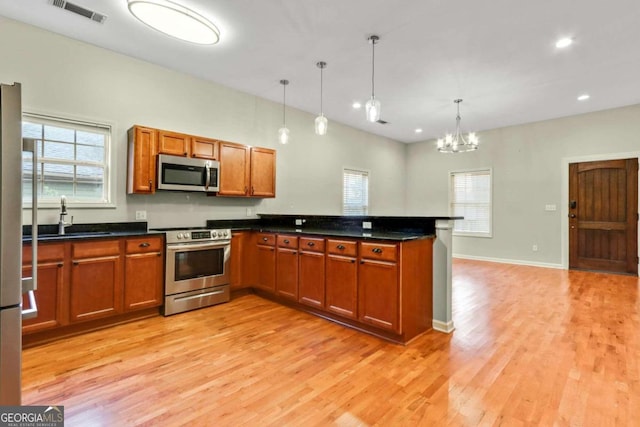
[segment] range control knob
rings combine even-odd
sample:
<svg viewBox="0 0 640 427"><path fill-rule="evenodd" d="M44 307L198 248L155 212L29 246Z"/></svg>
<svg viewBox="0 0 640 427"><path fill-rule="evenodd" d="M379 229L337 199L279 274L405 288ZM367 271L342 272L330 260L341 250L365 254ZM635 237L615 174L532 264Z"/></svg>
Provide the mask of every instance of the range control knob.
<svg viewBox="0 0 640 427"><path fill-rule="evenodd" d="M229 232L225 230L223 233L224 237L228 237L229 233Z"/></svg>
<svg viewBox="0 0 640 427"><path fill-rule="evenodd" d="M213 238L217 238L218 236L218 232L214 230L213 232L212 230L212 236Z"/></svg>
<svg viewBox="0 0 640 427"><path fill-rule="evenodd" d="M183 237L183 233L178 233L176 237L178 238L176 239L182 239Z"/></svg>
<svg viewBox="0 0 640 427"><path fill-rule="evenodd" d="M190 233L186 232L188 233L184 233L184 237L185 239L189 239L190 237Z"/></svg>

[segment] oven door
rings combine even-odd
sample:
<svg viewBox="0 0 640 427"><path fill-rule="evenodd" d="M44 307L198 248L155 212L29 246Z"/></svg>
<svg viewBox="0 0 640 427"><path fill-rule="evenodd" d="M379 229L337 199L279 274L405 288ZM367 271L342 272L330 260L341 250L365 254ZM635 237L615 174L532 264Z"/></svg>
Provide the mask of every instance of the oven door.
<svg viewBox="0 0 640 427"><path fill-rule="evenodd" d="M229 275L230 241L220 241L218 242L175 244L167 245L165 285L165 295L169 295L226 284L230 281Z"/></svg>

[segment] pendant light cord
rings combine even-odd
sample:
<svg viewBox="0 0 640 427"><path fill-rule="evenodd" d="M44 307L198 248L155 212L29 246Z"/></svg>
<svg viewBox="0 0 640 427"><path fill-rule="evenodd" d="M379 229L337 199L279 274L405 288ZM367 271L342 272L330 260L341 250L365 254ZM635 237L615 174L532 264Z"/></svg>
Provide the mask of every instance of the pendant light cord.
<svg viewBox="0 0 640 427"><path fill-rule="evenodd" d="M376 97L375 96L375 68L375 49L376 39L372 38L371 43L372 41L372 98Z"/></svg>
<svg viewBox="0 0 640 427"><path fill-rule="evenodd" d="M322 112L322 72L324 71L324 67L320 67L320 115L323 116L325 115Z"/></svg>
<svg viewBox="0 0 640 427"><path fill-rule="evenodd" d="M286 101L286 83L283 83L283 126L287 127L286 126L286 115L285 111Z"/></svg>

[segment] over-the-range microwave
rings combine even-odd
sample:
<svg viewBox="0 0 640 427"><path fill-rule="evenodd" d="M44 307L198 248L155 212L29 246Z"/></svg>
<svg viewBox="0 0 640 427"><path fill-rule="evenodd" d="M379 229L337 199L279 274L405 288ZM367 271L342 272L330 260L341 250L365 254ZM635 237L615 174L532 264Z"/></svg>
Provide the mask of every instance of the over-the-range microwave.
<svg viewBox="0 0 640 427"><path fill-rule="evenodd" d="M219 162L214 160L210 160L194 158L189 158L163 154L158 155L157 181L159 190L169 190L203 192L215 192L219 191Z"/></svg>

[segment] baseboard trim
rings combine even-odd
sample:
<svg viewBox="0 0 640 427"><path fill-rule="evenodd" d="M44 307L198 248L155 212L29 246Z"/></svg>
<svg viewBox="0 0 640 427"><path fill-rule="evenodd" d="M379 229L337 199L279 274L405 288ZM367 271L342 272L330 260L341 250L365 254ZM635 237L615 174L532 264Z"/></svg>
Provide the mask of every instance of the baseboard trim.
<svg viewBox="0 0 640 427"><path fill-rule="evenodd" d="M521 260L508 259L476 256L457 254L453 254L451 258L456 258L463 259L483 261L499 263L518 265L538 267L546 268L559 269L567 269L561 264L545 263L529 261Z"/></svg>
<svg viewBox="0 0 640 427"><path fill-rule="evenodd" d="M432 326L434 330L445 333L452 333L455 329L453 322L454 321L444 322L433 319L432 322Z"/></svg>

